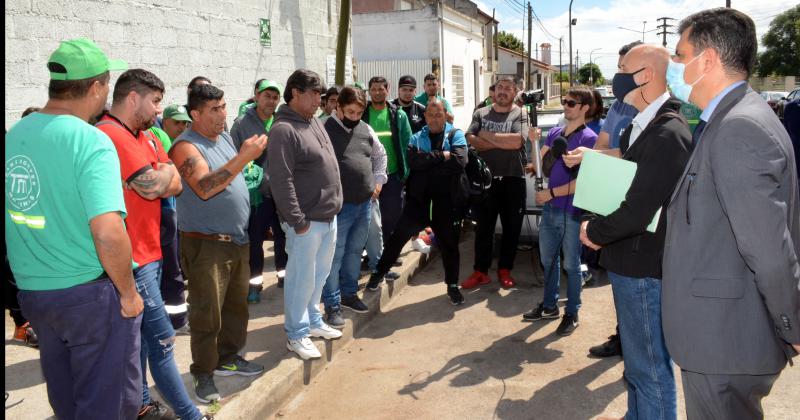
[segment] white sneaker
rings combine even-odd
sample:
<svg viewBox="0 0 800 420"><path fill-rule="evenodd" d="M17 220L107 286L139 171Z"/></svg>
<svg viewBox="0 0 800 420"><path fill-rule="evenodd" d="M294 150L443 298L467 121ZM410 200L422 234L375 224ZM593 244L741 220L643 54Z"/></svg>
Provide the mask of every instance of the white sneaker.
<svg viewBox="0 0 800 420"><path fill-rule="evenodd" d="M431 250L431 246L426 244L422 239L418 238L412 242L412 249L421 253L425 254L429 254Z"/></svg>
<svg viewBox="0 0 800 420"><path fill-rule="evenodd" d="M314 343L307 337L297 340L288 340L287 345L288 349L294 352L298 355L304 360L321 358L321 354Z"/></svg>
<svg viewBox="0 0 800 420"><path fill-rule="evenodd" d="M309 336L314 337L328 339L337 339L342 336L342 332L329 326L323 322L321 326L317 328L312 328L309 332Z"/></svg>

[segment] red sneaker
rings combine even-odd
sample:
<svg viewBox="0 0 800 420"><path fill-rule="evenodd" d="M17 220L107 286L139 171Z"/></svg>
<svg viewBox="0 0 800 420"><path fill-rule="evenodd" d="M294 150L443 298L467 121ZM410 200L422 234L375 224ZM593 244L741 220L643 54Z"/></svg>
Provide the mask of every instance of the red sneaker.
<svg viewBox="0 0 800 420"><path fill-rule="evenodd" d="M476 287L480 285L484 285L490 283L490 277L485 273L476 270L465 280L463 281L462 286L461 284L462 289L471 289Z"/></svg>
<svg viewBox="0 0 800 420"><path fill-rule="evenodd" d="M506 269L498 269L498 278L500 283L502 287L506 289L514 287L516 283L512 276L511 278L510 270Z"/></svg>

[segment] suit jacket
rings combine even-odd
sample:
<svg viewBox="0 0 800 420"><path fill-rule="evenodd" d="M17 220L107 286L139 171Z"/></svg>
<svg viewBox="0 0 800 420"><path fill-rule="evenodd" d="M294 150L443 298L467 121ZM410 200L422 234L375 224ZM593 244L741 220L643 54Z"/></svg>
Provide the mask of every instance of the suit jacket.
<svg viewBox="0 0 800 420"><path fill-rule="evenodd" d="M800 208L797 176L792 146L784 128L768 105L745 84L734 89L723 98L709 119L674 193L667 211L668 221L663 268L662 301L663 326L667 347L674 360L685 370L709 374L776 374L796 353L789 343L800 343Z"/></svg>

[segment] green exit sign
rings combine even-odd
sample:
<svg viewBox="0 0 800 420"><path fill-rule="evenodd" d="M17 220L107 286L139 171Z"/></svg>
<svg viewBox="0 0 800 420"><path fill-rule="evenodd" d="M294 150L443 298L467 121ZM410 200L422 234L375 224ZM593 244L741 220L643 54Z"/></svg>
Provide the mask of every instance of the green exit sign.
<svg viewBox="0 0 800 420"><path fill-rule="evenodd" d="M260 42L262 46L267 47L271 47L271 28L269 19L260 19L259 25L260 31Z"/></svg>

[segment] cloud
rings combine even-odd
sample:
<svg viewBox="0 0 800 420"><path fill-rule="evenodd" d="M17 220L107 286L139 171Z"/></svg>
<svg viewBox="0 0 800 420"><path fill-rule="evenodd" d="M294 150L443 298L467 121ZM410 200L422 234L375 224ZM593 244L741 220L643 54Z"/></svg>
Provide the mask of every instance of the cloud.
<svg viewBox="0 0 800 420"><path fill-rule="evenodd" d="M667 23L677 26L680 19L699 11L718 6L723 3L719 0L611 0L607 7L586 6L578 3L573 5L572 17L578 20L573 29L573 57L578 54L581 65L589 62L589 52L598 49L592 53L592 61L598 65L605 76L610 79L616 71L617 51L623 45L642 38L641 28L644 20L645 34L645 42L662 44L662 36L657 34L656 26L660 24L659 17L670 17L678 19ZM569 63L568 13L566 3L562 14L546 18L540 15L546 34L537 24L533 25L533 44L552 43L552 62L557 65L559 57L558 37L563 37L563 63ZM747 14L754 19L759 40L768 29L769 24L776 15L796 5L796 1L778 0L737 0L733 2L735 8ZM500 14L506 21L499 17L500 29L510 32L527 41L527 32L523 38L521 17L511 17ZM679 36L669 34L666 39L668 49L673 50ZM486 3L478 1L477 4L486 12ZM534 2L534 13L538 13ZM621 29L617 27L629 28L630 30Z"/></svg>

